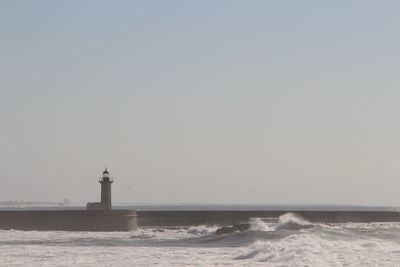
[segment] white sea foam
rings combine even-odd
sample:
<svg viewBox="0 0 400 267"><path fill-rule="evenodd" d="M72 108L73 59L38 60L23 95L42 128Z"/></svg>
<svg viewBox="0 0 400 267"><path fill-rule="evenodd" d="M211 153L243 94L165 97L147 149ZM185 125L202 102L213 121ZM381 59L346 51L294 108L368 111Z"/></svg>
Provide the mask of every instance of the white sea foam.
<svg viewBox="0 0 400 267"><path fill-rule="evenodd" d="M293 214L281 216L278 222L273 223L262 219L251 219L249 232L240 232L227 235L215 235L216 228L202 226L177 229L141 229L131 233L121 232L102 233L98 232L78 232L0 231L0 266L194 266L219 266L223 265L236 266L397 266L400 261L400 223L380 223L312 224Z"/></svg>
<svg viewBox="0 0 400 267"><path fill-rule="evenodd" d="M400 259L400 250L399 245L395 243L377 239L338 240L327 240L322 238L316 234L308 233L303 233L296 235L292 235L277 242L267 241L258 241L245 251L234 259L238 260L243 260L270 263L271 265L278 264L281 266L375 266L397 266Z"/></svg>
<svg viewBox="0 0 400 267"><path fill-rule="evenodd" d="M300 216L300 215L293 213L288 213L281 215L279 218L279 224L285 224L292 223L300 225L310 225L311 223L305 219Z"/></svg>
<svg viewBox="0 0 400 267"><path fill-rule="evenodd" d="M252 231L274 231L276 228L274 223L269 223L265 222L260 218L251 218L249 225L250 224L249 230Z"/></svg>
<svg viewBox="0 0 400 267"><path fill-rule="evenodd" d="M246 249L242 253L235 257L235 260L250 262L263 262L268 265L291 266L398 266L400 259L400 223L347 223L349 224L319 225L320 227L301 229L278 240L259 240ZM294 215L286 215L280 218L276 231L281 229L278 225L291 224L295 222L301 225L310 225L312 224Z"/></svg>
<svg viewBox="0 0 400 267"><path fill-rule="evenodd" d="M196 226L194 227L190 227L187 231L187 233L198 235L206 235L212 233L214 233L218 228L218 227L200 226Z"/></svg>

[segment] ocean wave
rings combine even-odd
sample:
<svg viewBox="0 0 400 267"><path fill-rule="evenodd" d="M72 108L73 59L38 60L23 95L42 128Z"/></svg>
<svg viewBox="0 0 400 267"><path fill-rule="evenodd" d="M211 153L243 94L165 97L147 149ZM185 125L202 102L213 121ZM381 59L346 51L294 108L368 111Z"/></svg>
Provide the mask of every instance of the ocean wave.
<svg viewBox="0 0 400 267"><path fill-rule="evenodd" d="M317 233L304 232L300 234L288 236L276 242L266 240L262 241L258 240L233 259L236 260L249 260L257 262L264 262L285 264L282 266L295 266L299 265L318 266L344 266L348 265L355 266L378 266L385 262L391 263L395 258L399 259L399 246L395 243L380 239L350 238L338 240L327 240Z"/></svg>
<svg viewBox="0 0 400 267"><path fill-rule="evenodd" d="M24 231L4 230L0 231L0 245L37 245L62 246L91 246L152 247L248 247L259 242L281 242L302 236L324 240L328 242L377 239L400 244L400 223L380 223L358 224L353 223L337 224L320 224L312 223L293 213L281 215L276 222L266 221L262 218L251 218L248 231L219 235L215 234L217 227L199 226L187 228L168 229L160 228L147 228L128 233L120 232L103 233L99 232L73 232L51 231L47 232L35 231Z"/></svg>
<svg viewBox="0 0 400 267"><path fill-rule="evenodd" d="M215 234L217 227L199 226L187 228L144 228L130 233L122 232L112 232L106 233L98 232L26 231L0 230L0 246L7 248L0 252L0 257L11 259L16 259L17 255L24 254L25 249L29 250L27 260L42 255L40 251L35 249L45 247L47 251L53 251L57 257L63 257L61 251L69 251L78 255L86 255L84 251L96 254L98 250L109 251L124 256L127 261L131 260L128 255L136 250L156 257L155 250L167 257L170 252L182 257L180 252L184 251L192 256L187 258L197 257L196 262L201 262L207 265L217 258L225 257L224 261L230 261L232 266L252 265L283 266L346 266L377 266L384 265L395 266L400 260L400 223L359 223L325 224L312 223L293 213L288 213L275 220L263 218L251 218L248 231L219 235ZM216 251L223 253L229 252L228 256L219 255ZM142 262L150 260L143 255ZM205 257L209 263L202 262Z"/></svg>

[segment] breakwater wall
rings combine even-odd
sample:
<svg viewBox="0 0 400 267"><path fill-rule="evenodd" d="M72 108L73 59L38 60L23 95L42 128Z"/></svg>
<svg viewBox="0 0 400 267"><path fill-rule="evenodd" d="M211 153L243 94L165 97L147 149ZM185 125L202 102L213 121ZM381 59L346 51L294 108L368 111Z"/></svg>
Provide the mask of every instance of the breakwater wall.
<svg viewBox="0 0 400 267"><path fill-rule="evenodd" d="M204 225L228 225L249 222L250 218L277 218L282 215L288 213L293 213L299 215L310 222L325 223L365 222L400 222L400 213L393 211L300 211L289 210L271 211L228 211L224 210L202 211L138 211L138 226L181 226Z"/></svg>
<svg viewBox="0 0 400 267"><path fill-rule="evenodd" d="M0 229L30 230L63 231L129 231L137 229L137 216L135 211L129 210L25 210L21 211L0 211Z"/></svg>

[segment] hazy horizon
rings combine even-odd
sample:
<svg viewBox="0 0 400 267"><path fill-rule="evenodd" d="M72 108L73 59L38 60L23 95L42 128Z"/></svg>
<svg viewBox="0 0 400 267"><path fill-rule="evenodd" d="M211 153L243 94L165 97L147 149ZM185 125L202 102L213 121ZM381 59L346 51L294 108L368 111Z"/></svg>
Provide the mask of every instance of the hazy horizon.
<svg viewBox="0 0 400 267"><path fill-rule="evenodd" d="M1 1L0 6L0 159L3 176L0 191L0 202L10 200L35 201L62 201L65 197L74 203L99 201L100 195L99 177L106 165L115 179L112 186L114 203L321 203L397 206L400 202L400 125L398 121L400 92L400 79L397 72L400 66L399 1L122 1L115 2L101 1Z"/></svg>

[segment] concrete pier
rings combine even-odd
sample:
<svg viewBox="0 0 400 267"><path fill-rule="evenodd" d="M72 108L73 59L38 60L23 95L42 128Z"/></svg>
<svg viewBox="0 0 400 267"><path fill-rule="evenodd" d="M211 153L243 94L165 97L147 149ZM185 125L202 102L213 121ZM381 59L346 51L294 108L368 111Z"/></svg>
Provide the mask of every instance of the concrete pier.
<svg viewBox="0 0 400 267"><path fill-rule="evenodd" d="M211 210L195 211L162 211L138 211L138 226L181 226L204 225L230 225L249 222L250 218L277 218L282 215L288 213L293 213L299 215L310 222L325 223L365 222L400 222L400 213L393 211L324 211L278 210L270 211L266 210L254 211Z"/></svg>
<svg viewBox="0 0 400 267"><path fill-rule="evenodd" d="M27 210L25 211L0 211L0 229L30 230L61 231L129 231L136 230L137 228L136 212L129 210L47 210Z"/></svg>
<svg viewBox="0 0 400 267"><path fill-rule="evenodd" d="M87 203L87 210L30 210L8 211L0 211L0 229L31 230L62 231L131 231L137 229L137 216L135 210L113 210L111 202L111 185L113 181L107 169L105 169L102 176L99 181L101 185L101 202L97 202Z"/></svg>

